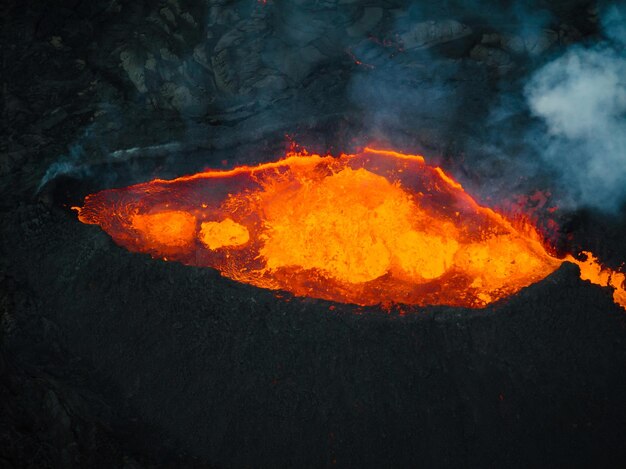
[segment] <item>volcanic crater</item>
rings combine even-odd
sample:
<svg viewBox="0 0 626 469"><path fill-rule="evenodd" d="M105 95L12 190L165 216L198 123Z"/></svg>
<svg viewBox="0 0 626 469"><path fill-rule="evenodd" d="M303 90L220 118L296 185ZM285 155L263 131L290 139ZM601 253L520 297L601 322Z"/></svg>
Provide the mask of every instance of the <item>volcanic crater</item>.
<svg viewBox="0 0 626 469"><path fill-rule="evenodd" d="M616 151L624 134L620 74L624 61L619 3L545 2L292 1L78 1L7 3L3 33L3 108L0 216L0 460L2 467L598 467L624 467L626 460L626 321L624 289L626 210L621 191L625 164Z"/></svg>

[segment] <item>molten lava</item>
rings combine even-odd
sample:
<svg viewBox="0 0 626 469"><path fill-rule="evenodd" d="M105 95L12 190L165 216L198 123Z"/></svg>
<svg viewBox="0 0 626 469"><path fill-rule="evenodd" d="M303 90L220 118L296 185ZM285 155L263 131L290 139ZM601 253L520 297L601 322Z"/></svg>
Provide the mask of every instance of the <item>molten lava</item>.
<svg viewBox="0 0 626 469"><path fill-rule="evenodd" d="M359 154L336 157L292 153L280 161L225 171L208 171L171 180L156 180L121 189L106 190L86 197L84 206L78 209L81 222L100 225L119 244L132 251L148 253L154 257L179 261L185 264L219 269L224 276L263 288L287 290L297 295L365 305L393 302L418 305L437 304L479 307L513 294L556 270L563 261L548 254L535 228L515 226L499 213L477 204L462 187L440 168L427 165L421 156L367 148ZM584 263L568 255L567 259L581 266L581 278L616 288L614 299L625 307L624 274L603 269L590 254Z"/></svg>

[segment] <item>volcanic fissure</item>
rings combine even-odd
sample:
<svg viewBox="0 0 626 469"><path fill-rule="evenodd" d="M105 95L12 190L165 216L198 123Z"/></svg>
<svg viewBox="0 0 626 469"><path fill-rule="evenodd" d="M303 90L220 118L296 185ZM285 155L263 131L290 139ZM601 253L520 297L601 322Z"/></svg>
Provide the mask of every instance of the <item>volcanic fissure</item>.
<svg viewBox="0 0 626 469"><path fill-rule="evenodd" d="M293 294L362 305L397 303L417 305L448 305L478 308L511 295L554 272L564 260L579 264L582 279L614 288L614 301L626 308L625 274L602 267L592 253L586 253L584 262L569 254L558 259L531 222L514 223L493 209L479 205L460 184L438 167L428 165L422 156L369 148L355 154L334 156L292 152L276 162L239 167L226 171L207 171L171 180L159 179L121 189L106 190L88 196L82 208L76 207L81 222L100 225L118 244L130 250L190 265L216 268L226 277L267 289L286 290Z"/></svg>

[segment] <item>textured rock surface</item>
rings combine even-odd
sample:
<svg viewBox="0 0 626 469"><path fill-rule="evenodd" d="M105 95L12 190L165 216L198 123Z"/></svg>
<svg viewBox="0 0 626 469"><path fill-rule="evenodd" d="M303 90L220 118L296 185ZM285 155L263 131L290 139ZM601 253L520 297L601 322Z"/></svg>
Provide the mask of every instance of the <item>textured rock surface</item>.
<svg viewBox="0 0 626 469"><path fill-rule="evenodd" d="M387 314L370 307L357 313L354 307L313 300L277 299L273 294L228 281L211 271L160 262L118 249L97 227L79 226L63 212L42 207L18 210L3 219L2 240L20 237L29 241L11 248L11 270L30 290L15 285L9 290L28 292L23 304L13 296L11 309L4 311L3 320L12 324L3 334L5 354L56 376L10 376L8 387L33 422L4 433L9 442L20 434L39 434L49 446L40 459L54 466L72 457L83 463L99 457L112 461L150 461L185 466L185 460L225 465L316 465L413 465L415 461L436 466L483 465L601 464L606 467L626 457L620 433L626 414L620 398L626 390L624 313L612 303L609 293L578 280L575 267L566 267L507 302L479 312L443 308ZM21 407L4 407L8 422L14 422ZM29 458L28 447L7 454L6 458Z"/></svg>

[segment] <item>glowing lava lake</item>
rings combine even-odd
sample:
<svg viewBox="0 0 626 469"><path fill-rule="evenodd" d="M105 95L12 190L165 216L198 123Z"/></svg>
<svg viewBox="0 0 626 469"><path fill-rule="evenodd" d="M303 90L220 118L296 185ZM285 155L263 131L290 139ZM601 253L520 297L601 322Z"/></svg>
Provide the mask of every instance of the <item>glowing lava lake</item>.
<svg viewBox="0 0 626 469"><path fill-rule="evenodd" d="M427 165L423 156L366 148L361 153L336 157L291 153L279 161L221 171L211 170L170 180L156 180L119 189L106 190L87 196L83 208L77 208L81 222L100 225L118 244L130 250L189 265L215 268L228 278L268 289L289 291L293 294L367 306L389 302L417 305L451 305L478 308L508 296L554 272L565 259L581 266L581 278L601 285L614 287L614 301L626 307L625 274L602 268L590 253L584 262L569 256L560 260L549 253L537 231L531 225L517 226L495 211L480 205L440 168Z"/></svg>

